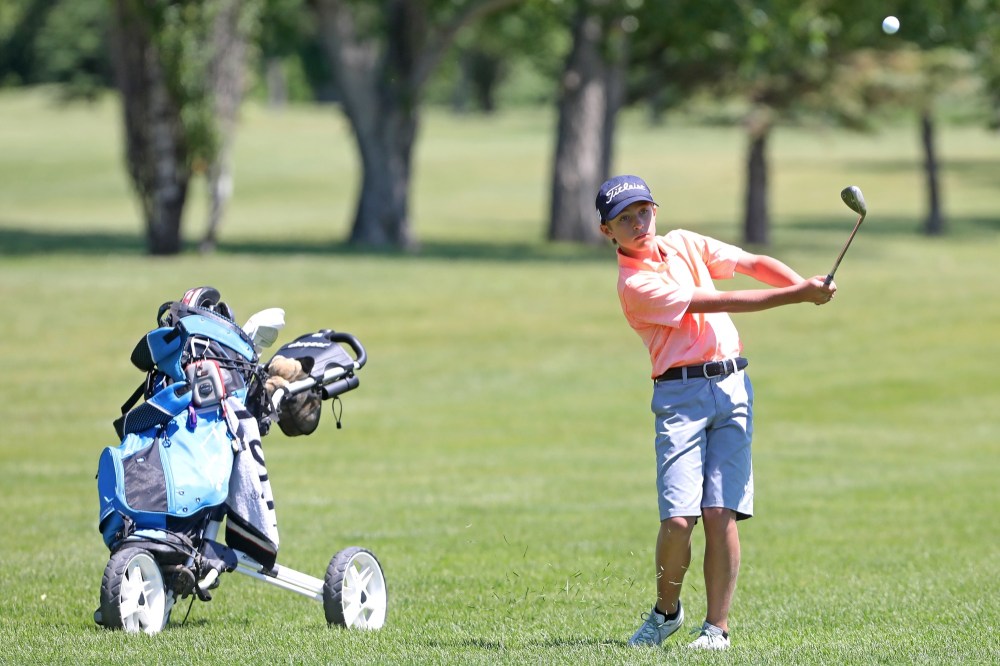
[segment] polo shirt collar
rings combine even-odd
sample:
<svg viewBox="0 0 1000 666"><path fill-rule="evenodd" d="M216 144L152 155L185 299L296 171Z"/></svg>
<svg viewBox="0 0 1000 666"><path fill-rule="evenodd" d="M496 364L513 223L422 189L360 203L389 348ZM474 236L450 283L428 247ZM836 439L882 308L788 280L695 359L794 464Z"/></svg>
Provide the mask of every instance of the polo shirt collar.
<svg viewBox="0 0 1000 666"><path fill-rule="evenodd" d="M657 237L656 241L660 253L663 258L662 262L648 261L645 259L639 259L628 256L621 252L620 247L617 251L618 264L621 268L638 271L657 271L658 267L666 265L671 257L677 256L677 251L668 244L663 237Z"/></svg>

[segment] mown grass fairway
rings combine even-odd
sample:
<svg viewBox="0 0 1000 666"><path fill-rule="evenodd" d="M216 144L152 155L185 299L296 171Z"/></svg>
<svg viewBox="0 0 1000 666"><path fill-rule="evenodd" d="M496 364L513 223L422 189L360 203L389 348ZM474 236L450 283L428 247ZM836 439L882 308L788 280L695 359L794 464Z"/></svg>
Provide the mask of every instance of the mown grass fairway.
<svg viewBox="0 0 1000 666"><path fill-rule="evenodd" d="M428 115L418 148L412 219L424 249L413 255L351 253L342 248L357 178L352 142L336 110L247 110L237 146L236 191L217 255L145 258L136 204L125 184L116 105L56 110L39 95L0 95L0 334L4 367L0 401L0 495L5 511L0 549L0 663L113 663L646 664L670 662L735 664L994 663L1000 658L1000 539L996 525L1000 386L996 378L1000 316L996 274L1000 249L1000 138L975 129L945 129L940 147L951 233L935 240L917 234L924 203L914 127L867 137L779 130L772 156L773 252L804 274L825 274L857 218L837 196L844 185L859 184L869 204L868 217L839 271L837 301L825 308L804 305L737 317L756 390L757 516L742 525L743 566L732 616L733 649L722 655L690 654L676 636L663 651L632 651L624 644L653 598L652 549L656 528L646 350L622 320L615 292L615 265L610 250L542 244L551 146L549 113L524 111L487 119ZM115 443L111 421L142 376L128 363L132 346L153 324L158 305L201 283L217 286L242 319L261 307L284 306L289 324L279 342L322 327L351 331L367 345L370 360L357 391L344 396L344 429L337 430L329 410L312 437L289 439L276 430L265 441L286 565L322 577L332 553L352 544L372 548L385 568L391 601L386 629L368 634L328 629L320 605L234 574L224 578L211 603L178 604L168 630L152 638L99 630L91 620L108 554L97 530L96 464L101 448ZM686 226L738 243L744 141L738 131L671 125L653 130L629 116L619 136L617 169L644 174L661 204L659 227ZM698 535L684 597L692 629L705 611ZM185 227L193 244L199 236L204 207L196 193Z"/></svg>

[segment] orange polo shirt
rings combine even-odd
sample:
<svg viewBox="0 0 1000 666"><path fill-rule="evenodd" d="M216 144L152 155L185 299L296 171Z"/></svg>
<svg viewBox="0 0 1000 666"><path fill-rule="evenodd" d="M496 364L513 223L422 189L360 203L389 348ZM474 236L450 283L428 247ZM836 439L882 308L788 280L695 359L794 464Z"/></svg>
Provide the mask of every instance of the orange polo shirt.
<svg viewBox="0 0 1000 666"><path fill-rule="evenodd" d="M618 291L624 315L630 326L639 334L649 351L653 378L670 368L736 357L743 350L736 327L727 313L687 313L695 288L714 288L713 279L729 279L735 276L735 267L742 250L738 247L686 230L675 230L656 238L660 257L656 260L638 260L618 252L619 275Z"/></svg>

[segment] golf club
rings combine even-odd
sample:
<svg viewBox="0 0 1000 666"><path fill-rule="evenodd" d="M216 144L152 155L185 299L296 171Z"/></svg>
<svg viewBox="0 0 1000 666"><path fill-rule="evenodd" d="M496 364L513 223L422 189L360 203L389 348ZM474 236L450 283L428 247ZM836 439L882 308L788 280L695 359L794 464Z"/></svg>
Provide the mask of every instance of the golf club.
<svg viewBox="0 0 1000 666"><path fill-rule="evenodd" d="M856 186L848 186L841 191L841 197L844 202L850 209L859 214L858 220L853 230L825 280L823 285L827 286L833 281L834 275L867 213L867 206L860 188Z"/></svg>
<svg viewBox="0 0 1000 666"><path fill-rule="evenodd" d="M271 346L277 338L280 331L285 325L285 311L281 308L267 308L252 315L243 327L244 332L251 338L256 352L260 353L263 349Z"/></svg>

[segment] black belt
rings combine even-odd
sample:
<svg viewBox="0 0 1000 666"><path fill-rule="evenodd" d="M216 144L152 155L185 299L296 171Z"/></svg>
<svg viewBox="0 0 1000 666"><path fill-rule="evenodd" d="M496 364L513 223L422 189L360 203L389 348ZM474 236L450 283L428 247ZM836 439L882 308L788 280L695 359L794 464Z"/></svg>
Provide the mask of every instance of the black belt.
<svg viewBox="0 0 1000 666"><path fill-rule="evenodd" d="M742 357L737 358L718 361L712 361L701 364L670 368L665 372L654 379L654 381L664 381L681 379L685 378L685 371L687 378L712 378L725 376L747 368L748 360Z"/></svg>

